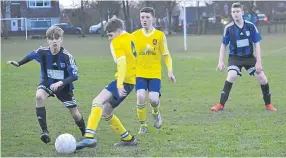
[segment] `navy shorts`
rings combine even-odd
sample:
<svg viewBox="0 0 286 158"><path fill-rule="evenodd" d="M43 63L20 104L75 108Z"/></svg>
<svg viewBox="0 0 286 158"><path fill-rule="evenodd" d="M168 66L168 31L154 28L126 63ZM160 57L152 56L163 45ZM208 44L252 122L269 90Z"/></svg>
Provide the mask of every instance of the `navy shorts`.
<svg viewBox="0 0 286 158"><path fill-rule="evenodd" d="M144 89L149 91L150 92L158 92L161 96L161 80L157 78L145 78L137 77L136 80L136 85L135 87L136 91L140 89Z"/></svg>
<svg viewBox="0 0 286 158"><path fill-rule="evenodd" d="M118 106L130 93L134 88L134 84L123 83L124 88L127 94L127 95L123 97L119 97L119 95L117 85L117 80L115 80L110 83L110 84L105 87L105 89L112 93L113 97L110 101L110 103L112 106L114 108Z"/></svg>
<svg viewBox="0 0 286 158"><path fill-rule="evenodd" d="M249 75L253 75L254 76L255 71L256 73L255 63L256 65L256 58L254 57L250 57L246 58L234 56L229 56L228 63L228 71L233 70L237 72L237 75L242 76L242 72L241 71L243 67L245 68Z"/></svg>
<svg viewBox="0 0 286 158"><path fill-rule="evenodd" d="M76 100L75 98L72 90L67 90L66 88L62 89L57 90L59 91L53 92L50 88L50 87L44 84L40 84L37 89L42 89L49 94L49 97L53 97L55 96L68 108L72 108L77 107Z"/></svg>

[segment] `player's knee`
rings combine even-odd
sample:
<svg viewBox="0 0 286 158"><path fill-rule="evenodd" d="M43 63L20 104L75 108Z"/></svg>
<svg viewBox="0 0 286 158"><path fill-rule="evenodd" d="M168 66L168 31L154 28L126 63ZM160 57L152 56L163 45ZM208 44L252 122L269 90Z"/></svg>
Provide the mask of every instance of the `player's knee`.
<svg viewBox="0 0 286 158"><path fill-rule="evenodd" d="M144 104L145 100L145 93L139 93L141 92L137 93L137 103L140 104Z"/></svg>
<svg viewBox="0 0 286 158"><path fill-rule="evenodd" d="M113 114L113 111L114 109L110 103L106 103L103 105L102 118L107 118Z"/></svg>
<svg viewBox="0 0 286 158"><path fill-rule="evenodd" d="M153 95L149 95L149 101L152 106L158 106L160 101L159 100L159 96Z"/></svg>
<svg viewBox="0 0 286 158"><path fill-rule="evenodd" d="M238 76L236 71L230 71L228 72L227 81L228 81L232 83L236 80L237 76Z"/></svg>
<svg viewBox="0 0 286 158"><path fill-rule="evenodd" d="M39 93L37 93L36 96L36 101L39 102L43 102L45 100L45 96Z"/></svg>
<svg viewBox="0 0 286 158"><path fill-rule="evenodd" d="M264 72L262 72L260 73L255 75L256 78L258 82L262 85L268 84L267 83L268 81L266 75L265 76Z"/></svg>
<svg viewBox="0 0 286 158"><path fill-rule="evenodd" d="M93 107L95 105L102 107L103 107L103 102L97 97L93 99L92 103Z"/></svg>

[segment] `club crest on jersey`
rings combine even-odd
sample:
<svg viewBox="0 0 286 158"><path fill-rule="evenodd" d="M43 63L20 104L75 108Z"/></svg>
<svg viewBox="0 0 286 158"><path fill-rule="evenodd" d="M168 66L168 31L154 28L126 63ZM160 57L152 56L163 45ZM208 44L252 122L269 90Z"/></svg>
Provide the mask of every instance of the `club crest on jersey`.
<svg viewBox="0 0 286 158"><path fill-rule="evenodd" d="M65 63L60 63L61 68L65 68Z"/></svg>
<svg viewBox="0 0 286 158"><path fill-rule="evenodd" d="M153 45L156 45L157 43L157 39L153 39Z"/></svg>
<svg viewBox="0 0 286 158"><path fill-rule="evenodd" d="M246 36L250 36L250 32L248 31L246 31Z"/></svg>

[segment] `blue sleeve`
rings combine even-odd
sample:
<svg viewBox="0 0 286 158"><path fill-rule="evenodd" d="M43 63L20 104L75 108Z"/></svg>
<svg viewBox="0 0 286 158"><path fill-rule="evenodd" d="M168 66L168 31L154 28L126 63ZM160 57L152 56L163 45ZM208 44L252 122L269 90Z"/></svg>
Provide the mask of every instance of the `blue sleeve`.
<svg viewBox="0 0 286 158"><path fill-rule="evenodd" d="M254 44L255 43L256 43L262 40L262 38L259 32L258 31L257 27L253 24L252 26L251 33L251 38Z"/></svg>
<svg viewBox="0 0 286 158"><path fill-rule="evenodd" d="M224 30L222 42L226 47L229 43L230 41L230 38L229 27L226 26Z"/></svg>
<svg viewBox="0 0 286 158"><path fill-rule="evenodd" d="M33 51L29 53L24 57L24 58L19 61L18 62L19 66L23 65L35 59L37 61L40 63L40 55L38 54L41 54L36 52L38 51Z"/></svg>
<svg viewBox="0 0 286 158"><path fill-rule="evenodd" d="M75 59L74 60L73 56L70 55L68 58L67 64L67 68L69 75L69 77L63 80L63 84L66 85L72 83L74 81L78 80L78 68L76 64Z"/></svg>
<svg viewBox="0 0 286 158"><path fill-rule="evenodd" d="M40 58L40 53L39 49L37 50L35 50L29 53L27 56L30 60L35 60L40 63L41 57Z"/></svg>

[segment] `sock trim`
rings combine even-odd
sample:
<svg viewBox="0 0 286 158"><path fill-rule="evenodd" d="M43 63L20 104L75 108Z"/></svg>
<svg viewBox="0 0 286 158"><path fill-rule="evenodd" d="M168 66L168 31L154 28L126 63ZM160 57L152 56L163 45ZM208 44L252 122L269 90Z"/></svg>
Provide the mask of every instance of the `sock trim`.
<svg viewBox="0 0 286 158"><path fill-rule="evenodd" d="M103 105L99 103L94 103L93 102L92 107L101 107L102 109Z"/></svg>
<svg viewBox="0 0 286 158"><path fill-rule="evenodd" d="M105 117L101 117L107 121L111 120L111 119L113 116L113 114L110 115Z"/></svg>
<svg viewBox="0 0 286 158"><path fill-rule="evenodd" d="M129 134L129 132L127 131L121 135L121 138L126 138Z"/></svg>
<svg viewBox="0 0 286 158"><path fill-rule="evenodd" d="M91 129L87 129L86 128L85 133L91 133L89 134L95 135L97 133L93 130Z"/></svg>
<svg viewBox="0 0 286 158"><path fill-rule="evenodd" d="M137 103L137 108L140 109L141 109L145 108L145 104L140 104L142 105L138 104Z"/></svg>

